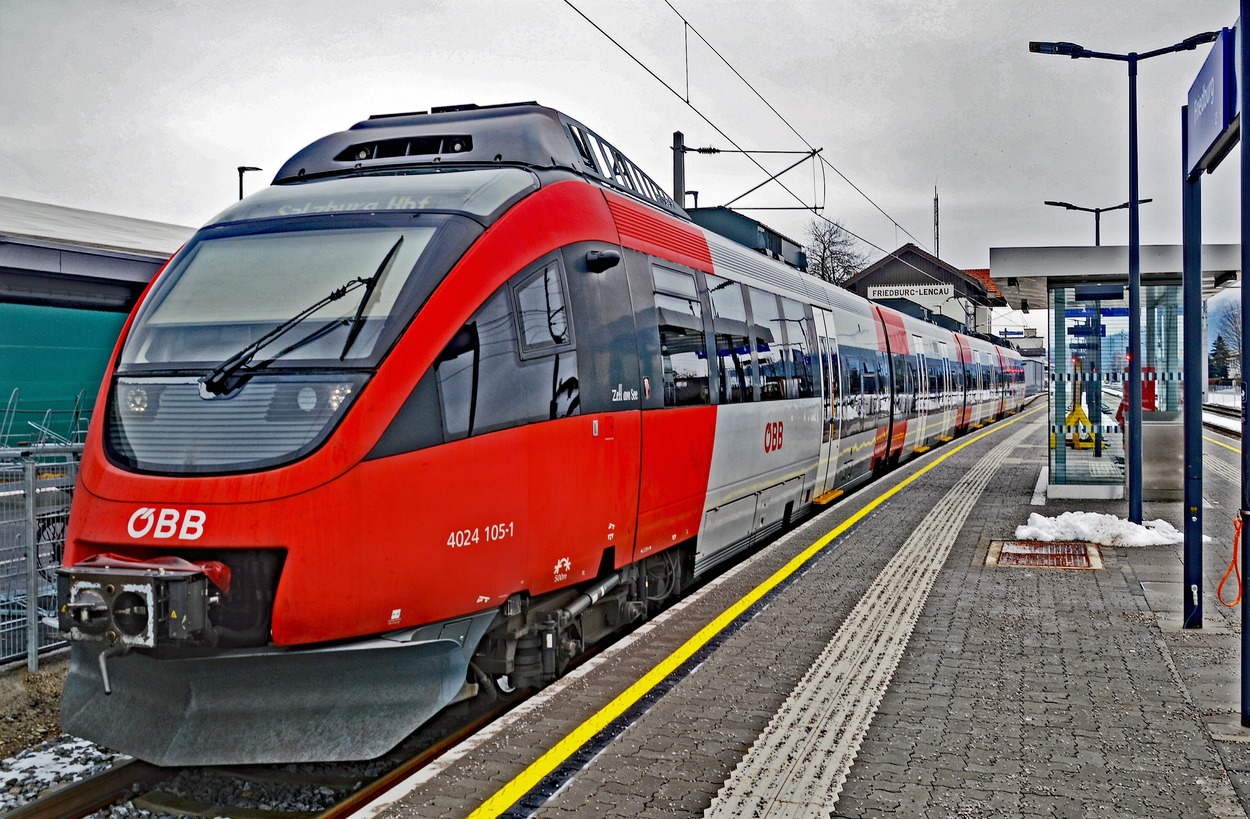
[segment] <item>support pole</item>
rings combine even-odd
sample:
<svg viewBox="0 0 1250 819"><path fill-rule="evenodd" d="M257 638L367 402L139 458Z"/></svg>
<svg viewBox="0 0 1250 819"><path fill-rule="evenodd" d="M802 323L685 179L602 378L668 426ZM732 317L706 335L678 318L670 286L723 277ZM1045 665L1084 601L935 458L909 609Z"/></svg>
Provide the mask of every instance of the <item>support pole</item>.
<svg viewBox="0 0 1250 819"><path fill-rule="evenodd" d="M1250 108L1250 82L1242 82L1238 90L1243 129L1241 140L1240 200L1241 235L1240 264L1242 280L1241 294L1241 343L1240 366L1242 427L1241 480L1241 505L1240 516L1243 532L1249 532L1250 511L1250 448L1243 444L1250 439L1250 415L1247 411L1247 395L1246 380L1250 373L1250 299L1250 287L1245 284L1246 271L1250 266L1250 157L1246 156L1246 137L1244 124ZM1250 606L1244 600L1241 606L1241 725L1250 728ZM1242 47L1235 50L1240 54L1240 77L1250 79L1250 48ZM1250 0L1239 0L1241 25L1237 36L1242 36L1250 19ZM1241 555L1241 572L1244 579L1250 564L1244 548Z"/></svg>
<svg viewBox="0 0 1250 819"><path fill-rule="evenodd" d="M1181 108L1183 203L1183 394L1184 452L1184 559L1182 597L1183 627L1189 629L1201 629L1203 624L1202 599L1202 470L1203 464L1202 441L1202 330L1201 255L1202 233L1201 208L1201 173L1190 178L1188 174L1188 105Z"/></svg>
<svg viewBox="0 0 1250 819"><path fill-rule="evenodd" d="M26 554L26 608L27 668L30 673L38 672L38 653L39 643L38 624L37 567L38 547L36 522L37 508L37 470L33 455L23 461L24 474L23 481L25 508L24 518Z"/></svg>
<svg viewBox="0 0 1250 819"><path fill-rule="evenodd" d="M1128 429L1127 433L1128 513L1130 522L1142 524L1142 370L1139 181L1138 166L1137 91L1137 52L1128 54L1129 90L1129 337Z"/></svg>
<svg viewBox="0 0 1250 819"><path fill-rule="evenodd" d="M685 167L684 163L685 151L684 134L679 131L673 133L673 198L679 207L685 209Z"/></svg>

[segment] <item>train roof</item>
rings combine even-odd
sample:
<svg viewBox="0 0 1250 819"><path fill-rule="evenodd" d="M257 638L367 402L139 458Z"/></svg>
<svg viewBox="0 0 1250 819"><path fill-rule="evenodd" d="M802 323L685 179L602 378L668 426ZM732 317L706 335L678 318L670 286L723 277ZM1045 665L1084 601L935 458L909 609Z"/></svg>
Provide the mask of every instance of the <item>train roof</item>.
<svg viewBox="0 0 1250 819"><path fill-rule="evenodd" d="M446 166L517 164L538 168L567 169L647 201L682 219L690 218L669 194L611 144L584 125L554 109L531 102L487 106L467 105L434 108L430 111L372 116L344 131L323 137L298 152L282 166L272 183L276 185L304 181L315 177Z"/></svg>

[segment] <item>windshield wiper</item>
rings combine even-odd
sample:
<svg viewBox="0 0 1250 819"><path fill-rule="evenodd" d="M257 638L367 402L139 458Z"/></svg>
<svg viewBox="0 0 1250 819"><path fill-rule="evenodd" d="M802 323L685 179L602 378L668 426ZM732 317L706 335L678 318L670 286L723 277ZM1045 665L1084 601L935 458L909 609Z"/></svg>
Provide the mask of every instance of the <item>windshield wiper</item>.
<svg viewBox="0 0 1250 819"><path fill-rule="evenodd" d="M242 386L251 376L293 351L321 338L340 326L355 322L343 351L342 359L358 334L363 312L374 289L403 240L402 235L391 247L372 277L367 279L358 277L351 279L318 301L276 326L264 335L214 367L200 382L201 392L205 397L226 395ZM339 300L348 293L361 287L366 288L353 319L334 321L304 336L265 360L252 365L252 360L260 350L330 303ZM243 375L235 376L246 367L249 371Z"/></svg>
<svg viewBox="0 0 1250 819"><path fill-rule="evenodd" d="M388 252L376 270L373 276L368 280L352 321L352 325L339 358L344 360L348 352L356 340L363 326L363 313L385 271L389 269L388 265L402 244L404 237L401 235Z"/></svg>
<svg viewBox="0 0 1250 819"><path fill-rule="evenodd" d="M282 335L328 304L341 298L349 292L367 284L367 279L354 278L302 311L279 324L260 338L245 347L213 368L201 381L201 390L213 396L225 395L240 386L242 381L231 377L251 362L257 352L273 340ZM323 335L330 329L339 326L341 322L335 322L318 330L286 348L277 355L258 365L253 370L262 369L282 355Z"/></svg>

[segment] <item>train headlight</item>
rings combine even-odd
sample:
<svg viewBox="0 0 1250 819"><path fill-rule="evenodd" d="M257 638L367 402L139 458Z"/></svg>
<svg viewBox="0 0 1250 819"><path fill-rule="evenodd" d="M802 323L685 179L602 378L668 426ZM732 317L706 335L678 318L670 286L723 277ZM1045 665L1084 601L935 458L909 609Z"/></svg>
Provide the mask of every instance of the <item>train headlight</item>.
<svg viewBox="0 0 1250 819"><path fill-rule="evenodd" d="M125 391L124 400L125 407L128 412L134 414L141 414L147 412L149 405L149 398L147 390L140 386L131 387Z"/></svg>
<svg viewBox="0 0 1250 819"><path fill-rule="evenodd" d="M327 401L328 407L332 412L337 411L340 406L350 397L353 391L353 384L343 383L334 386L331 390Z"/></svg>
<svg viewBox="0 0 1250 819"><path fill-rule="evenodd" d="M297 403L300 409L306 412L310 412L316 407L317 401L317 392L311 387L302 387L297 394Z"/></svg>

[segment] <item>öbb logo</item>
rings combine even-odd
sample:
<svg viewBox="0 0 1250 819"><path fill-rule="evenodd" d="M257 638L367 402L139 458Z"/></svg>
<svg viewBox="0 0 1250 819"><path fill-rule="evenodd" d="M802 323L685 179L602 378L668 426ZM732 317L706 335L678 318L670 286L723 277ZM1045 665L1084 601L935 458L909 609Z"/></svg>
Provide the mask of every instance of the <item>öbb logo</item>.
<svg viewBox="0 0 1250 819"><path fill-rule="evenodd" d="M178 540L197 540L202 536L206 515L203 511L192 509L181 512L175 509L166 508L158 509L143 507L134 512L128 522L128 534L133 538L142 538L150 535L157 539L169 539L176 535Z"/></svg>
<svg viewBox="0 0 1250 819"><path fill-rule="evenodd" d="M783 445L784 429L784 423L779 421L766 424L764 434L764 448L765 452L773 452L781 449Z"/></svg>

